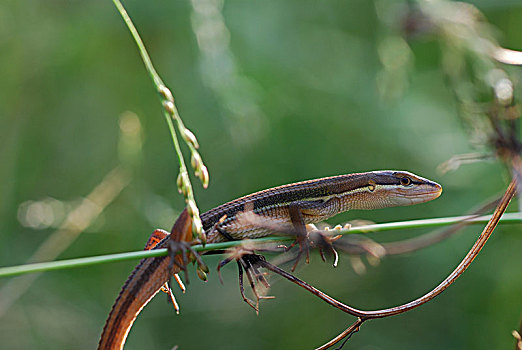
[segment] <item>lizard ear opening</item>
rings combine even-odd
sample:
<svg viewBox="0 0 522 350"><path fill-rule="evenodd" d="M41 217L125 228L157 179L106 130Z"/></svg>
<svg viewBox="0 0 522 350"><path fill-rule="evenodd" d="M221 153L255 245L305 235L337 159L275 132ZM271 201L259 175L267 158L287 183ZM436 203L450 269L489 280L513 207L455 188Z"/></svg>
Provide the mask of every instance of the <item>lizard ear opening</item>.
<svg viewBox="0 0 522 350"><path fill-rule="evenodd" d="M376 187L376 185L375 181L371 180L370 179L368 185L368 189L370 192L374 192Z"/></svg>

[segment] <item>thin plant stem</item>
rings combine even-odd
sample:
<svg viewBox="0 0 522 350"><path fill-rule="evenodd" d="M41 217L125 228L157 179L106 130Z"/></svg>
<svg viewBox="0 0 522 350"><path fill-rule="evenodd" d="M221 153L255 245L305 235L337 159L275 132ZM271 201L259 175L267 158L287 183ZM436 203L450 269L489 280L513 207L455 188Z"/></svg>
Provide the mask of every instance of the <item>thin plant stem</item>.
<svg viewBox="0 0 522 350"><path fill-rule="evenodd" d="M331 340L318 348L314 349L317 350L324 350L329 348L336 344L343 339L347 337L348 337L345 341L354 333L358 331L365 320L361 318L356 318L358 319L347 328L347 329Z"/></svg>
<svg viewBox="0 0 522 350"><path fill-rule="evenodd" d="M206 239L204 235L200 218L193 192L192 186L173 121L175 121L180 134L185 141L191 153L192 165L195 171L196 176L200 178L204 188L208 186L209 178L208 171L201 158L197 150L199 146L197 140L192 132L185 127L183 122L176 107L172 93L166 86L153 66L152 61L138 32L126 10L119 0L112 0L128 28L137 46L143 62L147 71L151 78L162 100L163 114L167 123L171 136L174 148L177 154L179 165L179 173L177 183L179 192L184 195L186 203L193 221L193 232L197 236L205 243Z"/></svg>
<svg viewBox="0 0 522 350"><path fill-rule="evenodd" d="M38 272L80 267L106 263L138 259L162 256L167 255L167 249L156 249L158 250L138 251L82 258L32 264L21 265L9 267L0 268L0 278ZM470 218L468 216L451 217L406 221L361 226L348 229L335 230L335 234L347 234L377 232L394 230L427 227L445 226L458 223ZM205 246L199 245L193 246L194 251L202 252L200 251L222 250L243 244L245 241L231 241L227 242L213 243ZM502 217L501 222L506 223L522 223L522 213L507 213ZM252 240L255 243L262 243L278 241L289 241L295 239L292 237L271 236ZM488 222L491 216L484 216L470 219L467 223L472 224L482 224Z"/></svg>
<svg viewBox="0 0 522 350"><path fill-rule="evenodd" d="M148 72L153 80L155 85L164 85L158 73L157 73L147 52L144 44L137 30L133 24L128 14L122 4L119 0L113 0L114 5L115 5L126 24L137 46L138 46L139 52L145 65Z"/></svg>

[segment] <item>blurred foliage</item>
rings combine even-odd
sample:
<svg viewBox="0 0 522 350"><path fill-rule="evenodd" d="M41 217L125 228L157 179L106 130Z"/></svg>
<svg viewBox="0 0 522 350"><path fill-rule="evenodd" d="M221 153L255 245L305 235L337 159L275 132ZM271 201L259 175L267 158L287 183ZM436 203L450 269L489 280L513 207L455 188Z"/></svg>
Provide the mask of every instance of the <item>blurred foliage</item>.
<svg viewBox="0 0 522 350"><path fill-rule="evenodd" d="M202 211L242 195L284 183L330 175L378 169L404 169L432 178L445 187L441 199L417 207L346 213L330 221L334 224L360 218L380 222L461 214L504 189L509 175L502 164L495 161L472 164L441 176L435 168L454 155L474 151L459 115L459 105L441 65L446 42L435 34L407 39L399 33L406 2L338 1L163 1L152 4L133 0L125 3L162 77L172 89L185 124L196 133L211 180L208 191L195 182L196 199ZM49 1L5 1L0 4L0 265L23 264L64 219L65 215L96 187L118 163L132 172L132 181L59 258L67 258L141 249L153 228L169 228L184 204L176 189L177 163L158 99L127 30L111 2ZM178 316L160 295L146 307L131 330L126 349L159 348L217 348L285 349L312 348L340 332L352 319L284 281L272 280L274 299L262 303L259 318L240 298L234 268L226 268L222 287L213 272L207 284L193 278L186 295L179 295L182 313ZM468 272L437 299L411 313L367 323L346 348L377 349L512 348L511 330L517 328L521 317L520 226L501 226ZM135 262L128 262L45 274L0 317L2 349L94 349L109 309ZM421 295L442 280L467 252L480 229L470 227L457 236L412 255L386 258L361 277L353 272L346 256L335 271L314 254L311 265L300 269L299 276L343 301L361 308L379 308L399 304ZM480 1L475 2L491 25L488 30L505 47L522 50L522 7L519 1ZM381 242L423 233L418 231L372 235ZM520 67L505 67L516 85L521 79ZM214 267L219 257L206 259Z"/></svg>

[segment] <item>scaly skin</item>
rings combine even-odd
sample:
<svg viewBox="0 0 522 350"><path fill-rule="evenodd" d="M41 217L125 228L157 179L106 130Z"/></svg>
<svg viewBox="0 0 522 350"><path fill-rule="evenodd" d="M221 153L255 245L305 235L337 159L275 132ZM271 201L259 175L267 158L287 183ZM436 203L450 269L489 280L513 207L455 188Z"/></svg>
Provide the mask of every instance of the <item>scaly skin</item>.
<svg viewBox="0 0 522 350"><path fill-rule="evenodd" d="M256 214L276 224L291 224L290 211L297 208L305 224L316 223L348 210L355 209L373 209L416 204L432 200L440 196L442 190L441 185L405 171L376 171L371 172L336 176L300 182L269 189L245 196L219 206L201 215L202 224L207 236L207 243L213 243L233 239L239 240L270 235L272 231L262 227L247 224L238 220L236 215L250 208ZM169 280L171 275L180 272L179 265L183 266L181 255L175 255L176 263L170 272L168 268L170 257L149 258L141 260L124 285L108 317L98 346L98 350L109 350L122 349L129 331L139 312L165 284ZM170 235L161 240L153 249L167 248L172 240L179 242L192 242L191 220L185 209L174 225Z"/></svg>
<svg viewBox="0 0 522 350"><path fill-rule="evenodd" d="M98 349L122 349L129 331L138 314L147 303L158 293L161 288L169 279L171 274L179 272L180 268L174 264L173 271L169 274L169 256L163 256L154 258L142 259L128 278L115 302L106 322L99 344ZM190 242L192 239L192 221L185 209L178 218L173 228L171 233L178 241L185 242ZM180 265L184 264L180 255L176 255L175 258ZM156 250L164 246L155 245Z"/></svg>

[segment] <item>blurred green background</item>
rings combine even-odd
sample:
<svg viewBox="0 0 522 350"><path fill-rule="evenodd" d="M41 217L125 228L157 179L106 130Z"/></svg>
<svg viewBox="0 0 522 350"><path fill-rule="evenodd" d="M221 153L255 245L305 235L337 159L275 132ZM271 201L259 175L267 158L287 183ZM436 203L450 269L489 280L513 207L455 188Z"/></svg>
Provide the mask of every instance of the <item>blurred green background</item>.
<svg viewBox="0 0 522 350"><path fill-rule="evenodd" d="M200 1L176 0L151 3L133 0L125 3L147 46L158 71L172 91L185 125L196 133L212 181L206 191L194 180L197 201L202 211L245 194L284 183L344 173L383 169L405 169L440 182L445 189L442 198L419 206L350 213L329 220L333 224L360 218L379 222L460 215L507 187L508 172L496 161L467 165L443 175L436 167L454 155L474 151L458 114L456 101L441 69L441 48L436 37L429 35L407 42L397 33L405 1ZM23 264L62 223L68 211L75 207L120 163L131 181L75 241L59 255L60 259L139 250L155 228L169 228L184 204L176 189L177 161L156 93L127 30L111 1L4 1L0 4L0 212L0 266ZM353 319L288 283L273 277L271 293L278 298L262 302L259 316L240 299L235 266L224 268L224 287L213 270L207 284L193 275L186 296L176 291L182 310L178 317L161 294L145 308L130 332L126 349L202 349L311 349L341 332ZM520 325L522 288L520 224L499 227L484 250L464 276L437 299L420 308L400 316L369 322L347 344L345 349L503 349L515 346L510 332ZM45 273L26 290L8 288L9 279L0 280L0 336L2 349L94 349L113 301L136 261ZM298 276L346 303L364 309L389 307L412 300L438 284L461 260L482 228L472 227L435 246L408 255L388 257L362 275L355 274L346 255L335 270L314 254L310 265L299 269ZM522 49L522 5L519 1L483 0L475 3L492 25L494 35L505 48ZM391 241L428 232L420 230L370 235L378 241ZM507 69L516 83L521 78L520 69ZM205 258L213 269L220 257Z"/></svg>

